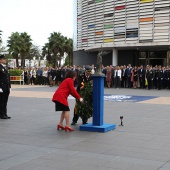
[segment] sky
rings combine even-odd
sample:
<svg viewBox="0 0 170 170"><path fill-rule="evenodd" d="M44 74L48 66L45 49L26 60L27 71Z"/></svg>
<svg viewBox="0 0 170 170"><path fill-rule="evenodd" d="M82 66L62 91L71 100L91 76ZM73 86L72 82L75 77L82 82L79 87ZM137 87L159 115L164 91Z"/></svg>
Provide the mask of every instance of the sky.
<svg viewBox="0 0 170 170"><path fill-rule="evenodd" d="M31 36L32 41L34 45L43 46L44 46L44 44L48 42L48 37L50 37L50 34L54 32L59 32L64 36L68 37L69 38L73 38L73 0L0 0L0 29L2 32L2 37L3 45L6 45L7 38L11 36L12 32L27 32L27 34Z"/></svg>

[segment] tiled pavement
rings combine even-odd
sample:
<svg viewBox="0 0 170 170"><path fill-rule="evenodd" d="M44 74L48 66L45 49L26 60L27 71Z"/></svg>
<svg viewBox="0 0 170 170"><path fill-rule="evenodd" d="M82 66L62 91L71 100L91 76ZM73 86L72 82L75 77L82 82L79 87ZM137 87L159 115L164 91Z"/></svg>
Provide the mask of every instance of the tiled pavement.
<svg viewBox="0 0 170 170"><path fill-rule="evenodd" d="M127 95L138 96L155 96L155 98L148 100L133 102L122 102L104 101L104 123L115 123L117 126L115 130L103 133L78 131L81 120L74 126L75 132L56 131L56 126L59 121L60 113L54 112L54 105L51 101L51 99L56 87L34 86L21 86L13 85L8 105L8 113L12 118L9 120L0 120L0 170L88 170L170 170L170 90L160 90L120 89L105 89L105 94ZM75 100L69 99L71 111L71 119ZM124 126L119 126L120 122L119 116L124 116L123 122ZM93 121L90 118L89 122Z"/></svg>

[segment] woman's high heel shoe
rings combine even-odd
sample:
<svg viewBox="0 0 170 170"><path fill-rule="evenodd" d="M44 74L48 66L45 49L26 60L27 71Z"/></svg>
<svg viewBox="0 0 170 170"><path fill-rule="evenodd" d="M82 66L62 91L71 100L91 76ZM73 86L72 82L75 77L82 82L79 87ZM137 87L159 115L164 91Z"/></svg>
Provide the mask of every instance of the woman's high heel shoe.
<svg viewBox="0 0 170 170"><path fill-rule="evenodd" d="M65 132L67 132L67 130L71 132L73 132L75 130L69 127L65 126Z"/></svg>
<svg viewBox="0 0 170 170"><path fill-rule="evenodd" d="M62 126L60 125L59 125L57 125L57 130L61 130L59 129L64 130L66 129Z"/></svg>

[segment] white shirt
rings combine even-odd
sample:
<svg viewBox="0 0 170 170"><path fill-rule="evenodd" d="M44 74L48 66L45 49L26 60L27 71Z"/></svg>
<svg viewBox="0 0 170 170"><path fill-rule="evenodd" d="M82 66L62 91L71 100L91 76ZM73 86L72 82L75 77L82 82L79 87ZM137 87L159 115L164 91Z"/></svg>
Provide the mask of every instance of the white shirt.
<svg viewBox="0 0 170 170"><path fill-rule="evenodd" d="M95 70L93 68L91 71L91 74L94 74L95 72Z"/></svg>
<svg viewBox="0 0 170 170"><path fill-rule="evenodd" d="M43 75L44 77L48 77L48 71L43 71Z"/></svg>
<svg viewBox="0 0 170 170"><path fill-rule="evenodd" d="M121 79L121 70L115 70L115 75L114 75L116 78L116 72L118 77L119 76Z"/></svg>
<svg viewBox="0 0 170 170"><path fill-rule="evenodd" d="M6 67L6 65L5 65L1 63L0 63L5 69Z"/></svg>

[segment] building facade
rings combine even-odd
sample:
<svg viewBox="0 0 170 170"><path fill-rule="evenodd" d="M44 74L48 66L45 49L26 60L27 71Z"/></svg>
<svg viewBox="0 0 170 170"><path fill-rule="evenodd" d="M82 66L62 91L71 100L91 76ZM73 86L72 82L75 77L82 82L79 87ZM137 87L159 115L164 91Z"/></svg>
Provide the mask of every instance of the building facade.
<svg viewBox="0 0 170 170"><path fill-rule="evenodd" d="M170 0L74 0L74 58L74 64L78 65L91 64L95 64L96 62L97 53L102 49L102 50L107 52L107 54L103 56L103 65L125 65L129 64L136 65L145 65L149 64L154 66L155 65L164 65L162 66L170 65Z"/></svg>

